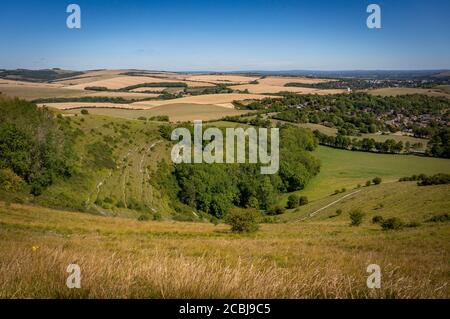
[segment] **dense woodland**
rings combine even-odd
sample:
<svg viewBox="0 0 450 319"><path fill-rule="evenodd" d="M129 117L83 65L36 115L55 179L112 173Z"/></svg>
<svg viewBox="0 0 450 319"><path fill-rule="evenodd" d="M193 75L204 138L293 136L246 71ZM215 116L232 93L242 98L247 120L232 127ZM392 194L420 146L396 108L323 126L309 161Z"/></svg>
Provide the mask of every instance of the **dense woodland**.
<svg viewBox="0 0 450 319"><path fill-rule="evenodd" d="M3 183L9 177L12 187L21 186L23 181L34 195L39 195L44 188L52 184L55 178L68 178L72 175L71 163L75 157L72 148L72 133L59 124L53 113L45 108L39 108L32 103L17 99L11 99L0 96L0 167Z"/></svg>
<svg viewBox="0 0 450 319"><path fill-rule="evenodd" d="M314 150L317 145L317 142L310 130L289 126L285 126L280 129L280 168L278 173L274 175L261 175L259 164L180 164L176 165L172 174L167 174L167 166L163 165L157 177L163 187L171 194L183 203L200 211L205 212L219 218L224 217L233 206L245 208L256 208L267 212L273 210L280 194L300 190L320 171L320 162L311 155L310 151ZM166 125L161 128L162 137L169 138L172 129L170 125Z"/></svg>

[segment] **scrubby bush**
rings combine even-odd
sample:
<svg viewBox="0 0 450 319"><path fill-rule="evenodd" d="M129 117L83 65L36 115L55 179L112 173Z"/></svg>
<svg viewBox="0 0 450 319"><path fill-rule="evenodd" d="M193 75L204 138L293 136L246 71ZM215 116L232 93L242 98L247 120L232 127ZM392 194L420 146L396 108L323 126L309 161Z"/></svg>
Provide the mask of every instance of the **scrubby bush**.
<svg viewBox="0 0 450 319"><path fill-rule="evenodd" d="M145 214L143 214L139 216L138 219L140 221L148 221L150 219L149 215Z"/></svg>
<svg viewBox="0 0 450 319"><path fill-rule="evenodd" d="M372 182L369 180L367 181L366 181L365 185L367 186L365 187L371 186Z"/></svg>
<svg viewBox="0 0 450 319"><path fill-rule="evenodd" d="M381 224L382 229L385 230L399 230L403 228L404 226L404 224L401 219L397 218L398 217L394 217L383 221Z"/></svg>
<svg viewBox="0 0 450 319"><path fill-rule="evenodd" d="M381 223L385 220L384 219L382 216L378 215L374 216L372 219L372 223L377 224Z"/></svg>
<svg viewBox="0 0 450 319"><path fill-rule="evenodd" d="M302 206L309 204L307 203L309 202L307 197L305 196L301 196L299 199L299 205Z"/></svg>
<svg viewBox="0 0 450 319"><path fill-rule="evenodd" d="M380 177L376 177L371 181L376 185L377 185L381 184L382 180Z"/></svg>
<svg viewBox="0 0 450 319"><path fill-rule="evenodd" d="M450 220L450 215L447 213L442 214L436 215L427 220L427 222L445 222Z"/></svg>
<svg viewBox="0 0 450 319"><path fill-rule="evenodd" d="M157 212L154 212L153 215L153 219L154 221L158 221L162 220L162 216L161 213Z"/></svg>
<svg viewBox="0 0 450 319"><path fill-rule="evenodd" d="M285 212L285 208L281 206L277 205L272 207L268 210L268 215L280 215L284 213Z"/></svg>
<svg viewBox="0 0 450 319"><path fill-rule="evenodd" d="M351 226L357 226L361 225L361 224L363 220L364 214L360 209L355 209L357 210L353 210L350 214Z"/></svg>
<svg viewBox="0 0 450 319"><path fill-rule="evenodd" d="M241 209L235 208L237 209L231 209L226 218L226 223L230 225L233 232L240 233L249 233L257 231L259 228L258 222L259 216L258 212L254 209Z"/></svg>
<svg viewBox="0 0 450 319"><path fill-rule="evenodd" d="M25 183L22 178L17 175L10 169L0 169L0 189L1 189L8 191L13 192L19 191L24 187Z"/></svg>
<svg viewBox="0 0 450 319"><path fill-rule="evenodd" d="M287 206L288 209L293 209L299 206L299 197L296 195L293 194L288 197Z"/></svg>
<svg viewBox="0 0 450 319"><path fill-rule="evenodd" d="M405 227L411 228L415 228L420 226L421 225L420 223L416 221L411 221L413 222L410 222L406 224L405 223Z"/></svg>
<svg viewBox="0 0 450 319"><path fill-rule="evenodd" d="M85 109L82 109L81 112L81 114L86 115L90 114L89 113L89 111Z"/></svg>
<svg viewBox="0 0 450 319"><path fill-rule="evenodd" d="M334 218L340 216L342 213L342 209L337 209L335 213L335 214L329 216L329 218Z"/></svg>

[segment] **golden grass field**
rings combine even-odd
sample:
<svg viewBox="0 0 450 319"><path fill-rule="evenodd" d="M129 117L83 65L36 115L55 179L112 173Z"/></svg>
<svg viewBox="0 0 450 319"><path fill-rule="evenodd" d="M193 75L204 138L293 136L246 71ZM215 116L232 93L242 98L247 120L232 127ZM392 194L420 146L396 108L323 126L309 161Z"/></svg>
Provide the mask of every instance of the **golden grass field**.
<svg viewBox="0 0 450 319"><path fill-rule="evenodd" d="M81 213L65 212L22 205L0 203L0 298L274 298L449 298L449 227L445 224L428 224L415 228L392 232L383 231L368 221L359 227L349 227L348 212L339 220L318 218L302 222L263 225L258 233L250 235L230 234L228 226L203 223L184 223L171 221L145 222L122 218L102 217ZM81 267L81 289L70 290L65 286L67 265L74 263ZM368 289L366 285L368 264L379 264L382 271L382 289Z"/></svg>
<svg viewBox="0 0 450 319"><path fill-rule="evenodd" d="M317 94L321 95L326 94L334 94L343 93L346 91L337 89L321 90L312 88L294 87L286 87L285 85L288 83L296 83L311 84L327 82L332 81L327 79L317 79L301 77L277 77L273 76L259 79L257 84L243 84L232 87L237 90L247 90L251 93L259 94L262 93L270 93L289 92L301 94Z"/></svg>
<svg viewBox="0 0 450 319"><path fill-rule="evenodd" d="M254 100L258 100L271 97L267 95L253 94L229 93L224 94L211 94L194 96L190 96L174 99L168 100L148 101L136 102L132 105L139 106L147 106L145 107L154 106L159 106L163 105L183 103L200 104L217 104L232 103L233 101Z"/></svg>
<svg viewBox="0 0 450 319"><path fill-rule="evenodd" d="M90 114L111 116L114 117L130 119L136 119L140 117L151 117L161 115L168 115L171 122L190 122L196 120L210 121L227 116L233 116L250 113L248 110L237 110L232 108L209 104L196 104L174 103L165 105L139 109L121 109L112 107L108 108L102 108L98 107L89 109ZM75 109L65 111L66 114L80 114L81 110L79 107Z"/></svg>
<svg viewBox="0 0 450 319"><path fill-rule="evenodd" d="M252 76L236 75L223 75L217 74L219 75L195 75L187 77L186 79L192 81L199 81L204 82L215 83L219 84L222 83L226 84L227 83L247 83L258 79L259 77Z"/></svg>

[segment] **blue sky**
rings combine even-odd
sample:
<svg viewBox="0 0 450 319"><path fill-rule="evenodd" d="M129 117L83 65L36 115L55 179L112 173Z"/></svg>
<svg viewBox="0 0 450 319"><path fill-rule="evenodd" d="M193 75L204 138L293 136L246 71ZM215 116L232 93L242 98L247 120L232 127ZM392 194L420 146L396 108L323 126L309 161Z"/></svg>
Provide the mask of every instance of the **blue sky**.
<svg viewBox="0 0 450 319"><path fill-rule="evenodd" d="M450 69L450 1L446 0L317 0L313 1L227 0L168 1L108 0L43 0L1 0L0 5L0 68L39 68L58 67L77 70L105 68L133 68L181 71L196 70L230 71L235 70L289 70L300 69L329 70L382 69ZM366 25L366 8L369 3L378 3L382 9L382 30L369 30ZM66 6L71 3L79 4L82 12L82 28L78 30L66 28Z"/></svg>

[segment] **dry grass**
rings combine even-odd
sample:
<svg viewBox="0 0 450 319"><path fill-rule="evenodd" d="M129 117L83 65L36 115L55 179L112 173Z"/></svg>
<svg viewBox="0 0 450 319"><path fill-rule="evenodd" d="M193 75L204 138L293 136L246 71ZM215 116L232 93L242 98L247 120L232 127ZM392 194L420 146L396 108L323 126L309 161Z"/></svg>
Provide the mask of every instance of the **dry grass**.
<svg viewBox="0 0 450 319"><path fill-rule="evenodd" d="M286 87L285 84L290 83L298 83L311 84L327 82L331 80L321 79L317 79L298 77L267 77L262 79L258 79L258 84L245 84L232 87L237 90L247 90L251 93L259 94L262 93L268 93L291 92L301 94L317 94L321 95L342 93L345 91L343 90L332 89L328 90L321 90L312 88L294 87Z"/></svg>
<svg viewBox="0 0 450 319"><path fill-rule="evenodd" d="M310 78L302 77L279 77L271 76L263 79L259 79L258 81L259 83L264 85L279 86L283 86L288 83L295 83L310 84L314 84L328 82L332 81L333 80L325 79Z"/></svg>
<svg viewBox="0 0 450 319"><path fill-rule="evenodd" d="M77 85L90 82L110 79L112 78L119 77L123 73L129 70L100 70L96 71L89 71L84 74L69 78L65 78L54 82L62 85Z"/></svg>
<svg viewBox="0 0 450 319"><path fill-rule="evenodd" d="M103 217L16 205L9 207L0 205L0 298L75 298L79 297L94 298L419 298L448 298L450 294L448 285L449 275L448 226L439 225L390 233L374 230L372 226L350 227L345 222L309 222L301 224L284 224L264 225L257 235L245 236L230 234L226 226L197 223L159 222L139 222L127 219ZM68 274L64 271L69 263L79 263L82 273L82 289L69 290L64 284ZM382 268L382 289L372 290L366 288L366 266L377 262Z"/></svg>
<svg viewBox="0 0 450 319"><path fill-rule="evenodd" d="M208 84L201 83L197 82L186 81L160 76L162 77L140 76L118 76L114 77L100 80L90 81L81 83L76 85L68 86L68 88L80 90L85 89L85 87L95 86L100 87L105 87L109 89L120 89L129 86L146 83L150 83L171 82L171 83L182 82L186 83L190 87L195 87L208 86ZM151 87L146 89L151 90Z"/></svg>
<svg viewBox="0 0 450 319"><path fill-rule="evenodd" d="M240 75L222 75L218 74L220 75L194 75L187 78L187 80L193 81L197 81L215 83L219 84L234 83L247 83L258 79L259 77L246 76Z"/></svg>
<svg viewBox="0 0 450 319"><path fill-rule="evenodd" d="M88 93L87 96L98 97L121 97L125 99L139 99L153 97L157 98L160 94L155 93L155 94L151 93L125 92L96 92L92 93Z"/></svg>
<svg viewBox="0 0 450 319"><path fill-rule="evenodd" d="M181 104L168 104L167 105L150 107L141 109L120 109L112 107L113 108L93 108L89 110L89 114L103 115L131 119L136 119L140 117L151 117L161 115L165 115L169 116L171 122L190 122L196 120L203 120L203 121L219 119L225 116L234 116L248 113L250 111L244 110L246 111L237 110L229 107L207 104ZM80 110L74 110L70 113L80 113Z"/></svg>
<svg viewBox="0 0 450 319"><path fill-rule="evenodd" d="M62 103L42 103L37 106L45 106L56 109L61 110L66 110L84 108L100 108L123 109L148 109L149 107L142 106L138 106L131 104L108 103L100 102L66 102Z"/></svg>
<svg viewBox="0 0 450 319"><path fill-rule="evenodd" d="M173 104L214 104L216 105L226 103L230 103L234 101L245 100L257 100L267 98L272 96L253 94L248 94L230 93L228 94L213 94L193 96L189 96L170 100L146 101L133 103L133 105L138 106L147 106L145 107L153 106L157 106Z"/></svg>
<svg viewBox="0 0 450 319"><path fill-rule="evenodd" d="M150 87L152 88L146 87L139 87L141 88L137 88L130 91L133 92L138 92L136 93L148 91L157 92L161 92L168 88L164 87Z"/></svg>

